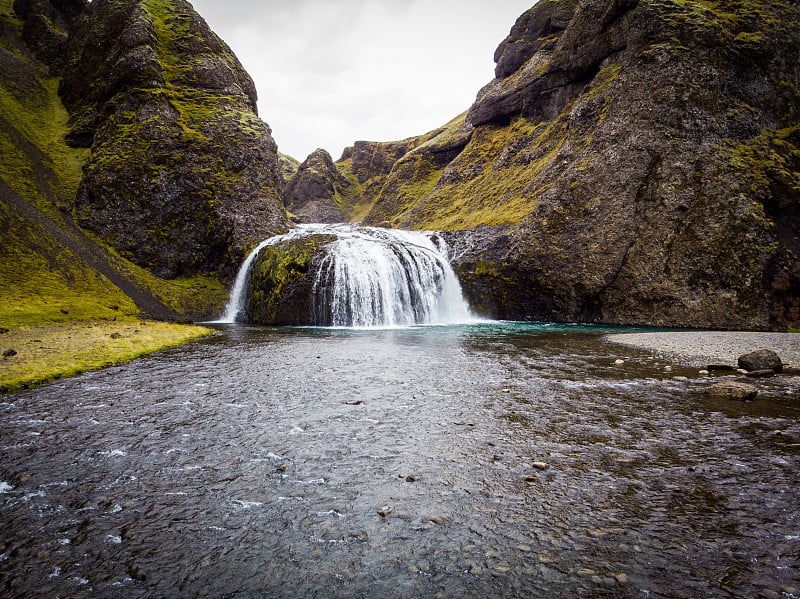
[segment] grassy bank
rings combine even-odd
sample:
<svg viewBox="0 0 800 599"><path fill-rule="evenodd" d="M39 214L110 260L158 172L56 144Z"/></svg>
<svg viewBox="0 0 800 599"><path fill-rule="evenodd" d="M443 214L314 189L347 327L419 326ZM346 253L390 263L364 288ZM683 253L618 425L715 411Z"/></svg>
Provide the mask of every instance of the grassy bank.
<svg viewBox="0 0 800 599"><path fill-rule="evenodd" d="M210 335L213 331L205 327L148 321L133 320L109 321L79 321L17 327L0 334L0 352L13 355L0 356L0 391L9 391L23 388L115 364L128 362L138 357L163 349L176 346L190 340Z"/></svg>

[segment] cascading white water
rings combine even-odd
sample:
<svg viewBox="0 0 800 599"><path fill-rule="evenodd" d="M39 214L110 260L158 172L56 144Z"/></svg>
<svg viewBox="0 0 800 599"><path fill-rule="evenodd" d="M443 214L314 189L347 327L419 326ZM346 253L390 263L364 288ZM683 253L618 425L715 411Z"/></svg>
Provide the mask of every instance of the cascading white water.
<svg viewBox="0 0 800 599"><path fill-rule="evenodd" d="M475 321L462 295L460 285L447 259L447 247L443 239L431 233L395 230L347 225L303 225L286 234L271 238L261 243L248 257L238 273L229 304L219 322L235 322L242 317L249 269L254 258L262 248L289 239L315 234L335 235L338 239L326 247L326 254L320 263L313 286L314 293L313 306L316 324L325 326L366 327L408 326L418 324L455 324Z"/></svg>

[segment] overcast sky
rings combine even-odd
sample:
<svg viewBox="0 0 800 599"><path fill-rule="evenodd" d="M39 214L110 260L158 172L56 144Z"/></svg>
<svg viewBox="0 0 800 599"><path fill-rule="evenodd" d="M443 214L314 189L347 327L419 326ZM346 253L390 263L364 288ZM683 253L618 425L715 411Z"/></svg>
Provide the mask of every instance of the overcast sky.
<svg viewBox="0 0 800 599"><path fill-rule="evenodd" d="M390 141L421 134L446 123L471 105L478 90L493 78L493 53L519 16L536 2L531 0L189 0L217 34L227 42L254 80L259 94L259 115L270 125L280 150L302 161L313 150L322 146L337 160L344 148L357 140Z"/></svg>

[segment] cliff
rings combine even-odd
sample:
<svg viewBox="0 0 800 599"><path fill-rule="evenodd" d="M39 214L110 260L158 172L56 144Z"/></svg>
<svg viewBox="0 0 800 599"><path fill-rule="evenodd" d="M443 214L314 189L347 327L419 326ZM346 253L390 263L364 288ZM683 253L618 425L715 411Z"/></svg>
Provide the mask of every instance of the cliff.
<svg viewBox="0 0 800 599"><path fill-rule="evenodd" d="M286 227L286 218L279 198L280 178L276 145L266 124L257 117L255 85L228 48L184 0L97 0L86 10L73 36L59 92L72 117L69 140L73 145L93 148L76 199L76 211L80 224L101 237L123 255L165 279L188 274L220 272L226 281L234 275L246 248Z"/></svg>
<svg viewBox="0 0 800 599"><path fill-rule="evenodd" d="M255 115L255 92L251 81L232 54L185 2L143 2L60 0L0 0L0 63L4 72L0 87L0 232L0 288L3 300L0 325L9 326L144 314L155 318L205 317L219 313L228 295L218 279L234 275L245 248L286 226L285 214L278 197L278 162L274 143L266 125Z"/></svg>
<svg viewBox="0 0 800 599"><path fill-rule="evenodd" d="M460 231L449 235L455 247L456 265L471 301L484 313L503 318L744 329L784 329L800 322L800 7L789 1L676 2L661 0L542 0L520 17L497 51L495 78L480 91L466 115L388 164L359 173L362 186L378 183L364 221L373 224Z"/></svg>

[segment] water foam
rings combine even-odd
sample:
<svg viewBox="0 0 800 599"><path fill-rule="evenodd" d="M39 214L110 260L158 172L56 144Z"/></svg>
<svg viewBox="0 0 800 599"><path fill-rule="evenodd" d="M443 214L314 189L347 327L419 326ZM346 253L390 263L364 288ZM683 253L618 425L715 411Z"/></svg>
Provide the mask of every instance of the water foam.
<svg viewBox="0 0 800 599"><path fill-rule="evenodd" d="M250 268L255 258L263 248L283 241L315 234L335 235L337 239L325 248L326 252L320 263L313 286L314 294L313 305L315 325L322 326L369 328L397 327L427 324L460 324L477 322L465 301L457 278L448 260L448 248L444 240L435 233L343 225L303 225L286 234L265 240L251 252L240 269L233 287L229 304L218 322L227 323L241 322L245 317L246 291Z"/></svg>

